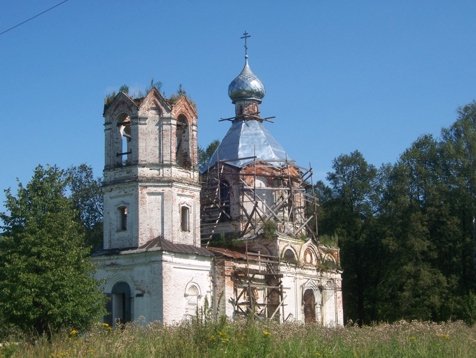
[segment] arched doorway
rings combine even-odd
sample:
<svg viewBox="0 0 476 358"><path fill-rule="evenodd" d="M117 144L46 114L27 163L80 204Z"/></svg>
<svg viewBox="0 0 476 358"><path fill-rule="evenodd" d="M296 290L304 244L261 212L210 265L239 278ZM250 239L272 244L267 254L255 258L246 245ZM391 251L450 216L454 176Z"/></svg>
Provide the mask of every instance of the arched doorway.
<svg viewBox="0 0 476 358"><path fill-rule="evenodd" d="M316 321L315 308L315 298L314 293L312 289L307 289L304 293L303 299L304 307L304 313L305 323L313 323Z"/></svg>
<svg viewBox="0 0 476 358"><path fill-rule="evenodd" d="M110 294L108 294L110 299L108 302L106 307L109 314L105 317L104 322L109 324L114 327L117 323L124 324L131 321L131 290L129 284L126 282L117 282L113 287Z"/></svg>

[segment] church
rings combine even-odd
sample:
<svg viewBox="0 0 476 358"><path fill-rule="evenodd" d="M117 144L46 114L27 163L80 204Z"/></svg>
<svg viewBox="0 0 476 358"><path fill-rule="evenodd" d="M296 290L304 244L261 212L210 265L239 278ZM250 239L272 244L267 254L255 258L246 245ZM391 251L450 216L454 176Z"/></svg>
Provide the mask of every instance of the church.
<svg viewBox="0 0 476 358"><path fill-rule="evenodd" d="M235 109L234 117L226 118L232 125L204 169L198 166L198 130L196 105L184 94L166 99L154 86L143 98L133 98L122 92L107 101L104 108L105 160L103 184L104 206L104 237L102 249L94 253L92 259L97 265L96 278L103 282L103 291L109 298L104 322L114 325L140 319L148 322L159 321L165 324L175 324L191 318L206 309L213 317L226 316L231 319L251 316L258 320L272 319L281 322L317 323L325 326L343 325L343 317L339 249L320 244L317 232L317 199L312 188L312 169L300 167L290 158L265 125L272 117L261 117L260 105L265 95L265 86L249 67L245 33L245 63L241 72L229 85L228 94Z"/></svg>

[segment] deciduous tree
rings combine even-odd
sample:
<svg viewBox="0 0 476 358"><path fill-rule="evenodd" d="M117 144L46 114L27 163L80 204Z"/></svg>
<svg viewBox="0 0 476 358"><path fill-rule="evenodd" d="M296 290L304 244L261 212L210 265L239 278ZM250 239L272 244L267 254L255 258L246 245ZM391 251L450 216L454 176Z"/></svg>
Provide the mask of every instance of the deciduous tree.
<svg viewBox="0 0 476 358"><path fill-rule="evenodd" d="M7 189L5 206L8 211L2 218L4 234L0 239L0 307L5 323L14 325L25 332L50 335L54 332L64 327L86 328L104 313L104 297L96 280L92 278L94 268L89 259L89 251L84 244L84 228L78 223L77 214L70 200L64 196L68 178L56 167L47 167L37 166L30 182L25 186L19 184L16 196Z"/></svg>
<svg viewBox="0 0 476 358"><path fill-rule="evenodd" d="M348 155L341 155L333 161L333 172L328 173L327 179L330 183L330 192L321 188L320 192L326 193L327 199L322 203L325 214L320 229L320 234L337 235L339 239L339 246L341 250L341 261L344 272L343 277L344 312L347 318L351 318L361 323L365 321L366 289L370 287L369 280L373 271L369 265L375 256L375 252L369 249L371 242L369 234L374 221L373 212L376 198L374 184L377 174L377 170L374 166L367 163L360 151L355 151Z"/></svg>
<svg viewBox="0 0 476 358"><path fill-rule="evenodd" d="M220 142L217 138L216 140L213 140L204 150L203 148L199 146L198 151L198 157L199 167L202 168L206 168L208 161L220 144Z"/></svg>
<svg viewBox="0 0 476 358"><path fill-rule="evenodd" d="M85 243L92 248L102 245L103 233L103 198L101 188L101 180L94 177L92 167L85 164L77 166L72 166L65 172L68 177L67 184L68 196L72 202L78 216L78 220L83 226L85 230Z"/></svg>

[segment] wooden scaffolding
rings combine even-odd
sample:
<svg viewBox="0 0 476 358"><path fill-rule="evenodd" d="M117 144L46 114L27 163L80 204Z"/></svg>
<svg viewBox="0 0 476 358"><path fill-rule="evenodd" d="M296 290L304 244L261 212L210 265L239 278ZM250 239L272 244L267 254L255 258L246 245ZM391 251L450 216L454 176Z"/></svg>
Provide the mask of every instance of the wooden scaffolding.
<svg viewBox="0 0 476 358"><path fill-rule="evenodd" d="M234 283L234 303L236 316L251 316L255 319L260 320L281 320L284 315L285 298L282 284L282 280L283 275L278 271L279 259L275 257L246 252L246 265L233 271L231 278Z"/></svg>
<svg viewBox="0 0 476 358"><path fill-rule="evenodd" d="M272 219L277 225L279 232L295 237L303 233L317 241L317 210L318 202L313 188L312 177L312 168L299 167L289 160L259 161L254 157L219 161L203 175L203 179L201 195L201 241L206 244L216 233L221 222L239 221L238 236L252 235L256 236L262 232L265 224ZM230 162L252 158L253 162L244 168L237 169L226 173L227 178L234 177L234 184L239 186L240 200L233 201L228 194L230 190L223 180L225 170ZM274 185L257 187L257 178L264 178ZM231 205L239 205L240 214L236 217L231 216Z"/></svg>

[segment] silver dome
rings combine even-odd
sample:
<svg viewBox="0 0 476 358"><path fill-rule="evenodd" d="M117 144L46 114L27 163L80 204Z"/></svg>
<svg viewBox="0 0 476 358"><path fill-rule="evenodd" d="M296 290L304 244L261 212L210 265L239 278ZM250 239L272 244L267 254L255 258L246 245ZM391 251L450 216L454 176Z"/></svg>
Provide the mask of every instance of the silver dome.
<svg viewBox="0 0 476 358"><path fill-rule="evenodd" d="M249 66L247 56L246 57L245 66L241 72L230 84L228 88L228 94L233 103L243 100L256 100L260 102L265 95L265 88L263 84L256 75L254 75Z"/></svg>

